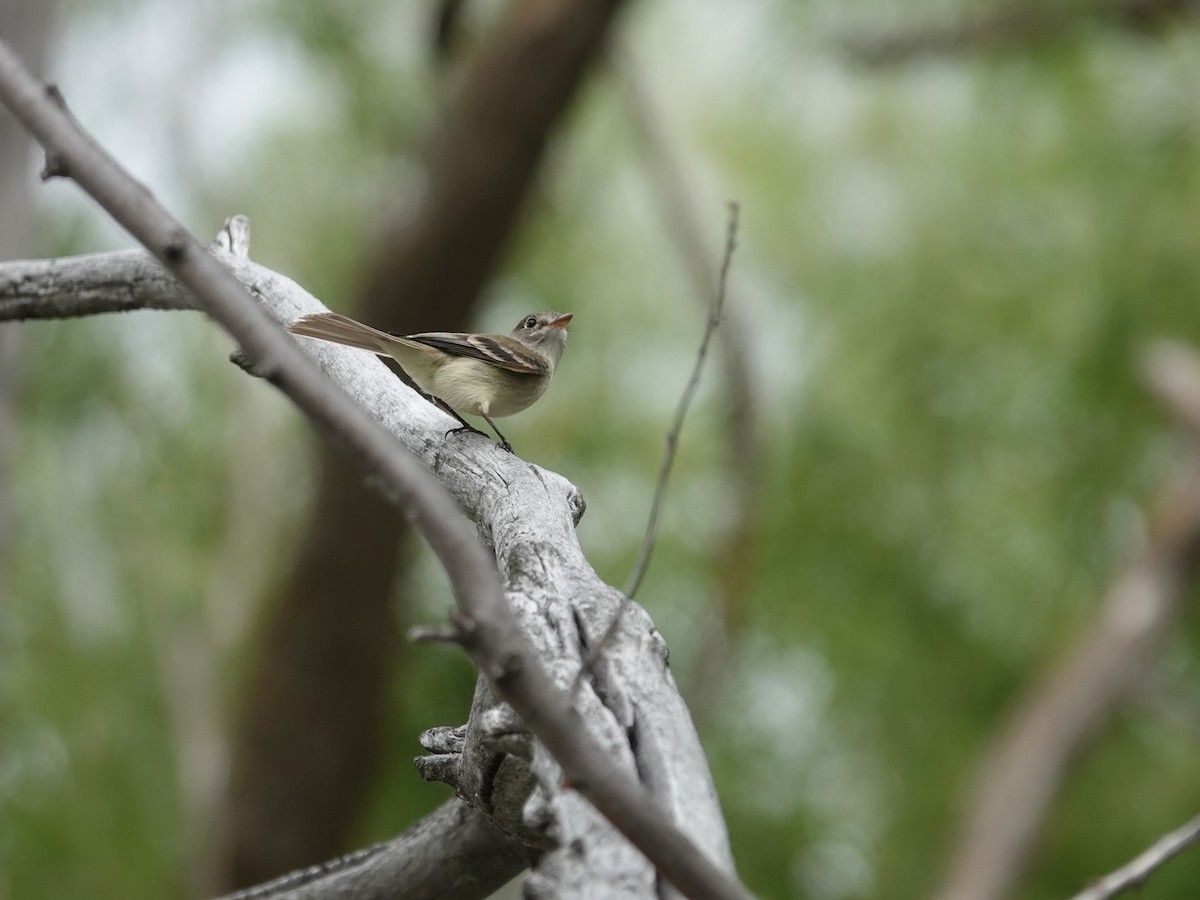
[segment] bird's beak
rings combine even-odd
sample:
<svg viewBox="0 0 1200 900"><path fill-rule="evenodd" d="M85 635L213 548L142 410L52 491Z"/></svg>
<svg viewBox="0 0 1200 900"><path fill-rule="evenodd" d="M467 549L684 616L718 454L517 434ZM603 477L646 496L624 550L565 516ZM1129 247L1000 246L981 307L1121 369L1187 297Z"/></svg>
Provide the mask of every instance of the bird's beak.
<svg viewBox="0 0 1200 900"><path fill-rule="evenodd" d="M547 327L556 328L565 328L569 323L573 317L573 313L568 313L560 316L556 319L549 323Z"/></svg>

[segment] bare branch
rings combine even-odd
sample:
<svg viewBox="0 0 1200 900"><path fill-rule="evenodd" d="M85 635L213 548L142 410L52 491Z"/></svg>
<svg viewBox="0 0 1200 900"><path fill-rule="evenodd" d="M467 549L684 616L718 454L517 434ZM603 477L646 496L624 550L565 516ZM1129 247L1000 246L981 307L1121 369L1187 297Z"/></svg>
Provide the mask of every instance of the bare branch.
<svg viewBox="0 0 1200 900"><path fill-rule="evenodd" d="M414 643L436 643L461 645L463 640L462 635L458 627L447 624L441 625L414 625L408 631L408 640Z"/></svg>
<svg viewBox="0 0 1200 900"><path fill-rule="evenodd" d="M725 251L718 278L718 286L708 313L706 324L691 374L680 399L672 425L666 436L666 447L657 480L646 530L638 559L625 589L626 596L632 599L639 588L648 566L656 540L658 520L684 421L698 387L712 337L721 322L726 293L728 274L737 240L739 205L730 201Z"/></svg>
<svg viewBox="0 0 1200 900"><path fill-rule="evenodd" d="M1113 584L1093 623L1050 674L1028 692L981 768L975 796L938 897L949 900L998 900L1010 894L1033 851L1035 839L1050 803L1064 779L1068 764L1101 729L1154 662L1171 630L1200 560L1200 456L1194 453L1181 477L1165 488L1151 516L1148 543ZM1189 419L1200 406L1200 363L1175 345L1168 356L1160 352L1151 357L1150 375L1157 379L1156 394L1171 399L1172 412Z"/></svg>
<svg viewBox="0 0 1200 900"><path fill-rule="evenodd" d="M394 709L397 699L384 688L389 663L410 649L397 644L392 622L411 617L411 555L400 551L410 532L383 499L366 488L352 462L340 454L321 452L319 483L287 577L272 598L235 732L226 795L214 831L226 838L208 869L229 888L252 883L330 855L341 845L369 787L385 701ZM512 3L486 37L452 49L454 70L440 73L450 92L424 144L421 178L401 177L402 182L422 185L363 257L353 308L340 310L391 332L467 331L486 285L503 264L547 159L547 152L625 4L623 0L575 0L550 4ZM443 37L453 44L455 10L443 3ZM300 816L291 786L299 780L306 784ZM343 586L335 595L327 590L329 583Z"/></svg>
<svg viewBox="0 0 1200 900"><path fill-rule="evenodd" d="M527 867L528 859L523 844L491 823L485 815L460 800L451 800L393 840L226 896L221 900L319 900L332 897L353 897L357 900L470 900L487 897Z"/></svg>
<svg viewBox="0 0 1200 900"><path fill-rule="evenodd" d="M52 92L28 73L4 43L0 42L0 98L43 144L48 154L195 294L197 305L225 327L260 370L331 438L340 442L368 471L378 476L387 495L411 516L444 566L461 613L465 649L502 699L509 703L561 768L565 782L588 799L657 866L659 872L689 897L747 897L747 893L726 871L732 868L719 815L697 828L696 822L668 816L649 792L630 777L634 762L628 746L623 757L595 741L594 719L577 710L539 665L501 588L495 562L512 578L528 568L528 554L546 554L537 560L543 571L577 550L570 514L564 514L546 544L530 547L520 520L489 523L497 560L491 559L443 486L397 444L392 434L321 374L304 353L247 293L228 269L78 127ZM417 427L403 409L400 429L426 455L447 486L469 466L482 482L499 481L506 495L529 489L544 497L556 490L564 511L576 507L557 479L475 441L472 454L445 452L433 429ZM405 401L396 401L396 385L379 386L386 369L360 366L361 354L339 348L312 348L329 373L378 372L371 387L355 382L359 390L376 389L379 408L394 416ZM673 780L670 787L698 803L711 788L698 746L687 746L682 754L700 762L689 774L697 783ZM624 723L624 736L680 711L667 690L662 707L635 705L638 721ZM588 597L611 594L592 574ZM277 316L291 318L301 310L294 305L273 310ZM707 854L682 833L681 826L703 841ZM570 796L553 794L550 802L571 806ZM488 498L475 497L471 506L495 498L496 484L491 484ZM691 745L695 734L679 733L676 719L675 734ZM665 665L655 683L670 685ZM546 763L534 760L534 769L549 773ZM508 598L515 603L523 596L518 588ZM270 286L255 282L261 297ZM655 770L651 784L668 773Z"/></svg>
<svg viewBox="0 0 1200 900"><path fill-rule="evenodd" d="M657 524L684 421L698 386L711 339L722 319L729 270L736 245L739 216L739 205L730 201L725 252L718 278L718 283L691 375L685 387L672 425L667 435L664 454L657 480L649 518L640 554L621 602L600 639L589 647L573 684L572 695L578 689L584 677L591 674L596 663L615 639L623 616L647 569L657 534Z"/></svg>
<svg viewBox="0 0 1200 900"><path fill-rule="evenodd" d="M1200 838L1200 815L1179 828L1165 835L1129 863L1106 876L1090 887L1076 895L1072 900L1106 900L1123 891L1142 886L1152 873Z"/></svg>
<svg viewBox="0 0 1200 900"><path fill-rule="evenodd" d="M55 319L141 309L196 309L195 301L184 286L151 257L141 250L126 251L47 260L25 261L7 264L0 274L0 321Z"/></svg>
<svg viewBox="0 0 1200 900"><path fill-rule="evenodd" d="M753 548L757 538L762 468L762 423L744 308L727 298L718 340L723 368L720 380L725 410L725 455L724 478L730 489L722 533L714 543L710 569L711 608L714 614L704 618L698 658L705 663L692 668L688 685L692 715L703 719L726 681L730 647L744 624L752 592ZM691 281L693 299L708 311L718 287L711 275L721 263L708 242L695 191L685 176L688 162L674 137L669 111L657 99L636 58L624 47L612 53L612 66L633 133L640 143L647 179L667 235L672 244L685 276Z"/></svg>
<svg viewBox="0 0 1200 900"><path fill-rule="evenodd" d="M961 20L898 31L888 34L848 40L843 43L851 58L862 65L880 67L902 64L929 57L994 50L1019 49L1064 36L1092 22L1100 22L1141 31L1158 27L1171 19L1200 14L1200 4L1195 0L1096 0L1090 4L1050 5L1011 0L1006 4L973 12Z"/></svg>

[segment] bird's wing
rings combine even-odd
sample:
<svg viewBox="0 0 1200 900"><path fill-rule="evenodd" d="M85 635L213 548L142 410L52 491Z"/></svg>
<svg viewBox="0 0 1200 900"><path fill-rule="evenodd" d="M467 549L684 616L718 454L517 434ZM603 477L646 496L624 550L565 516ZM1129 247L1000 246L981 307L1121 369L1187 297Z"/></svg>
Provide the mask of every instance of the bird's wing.
<svg viewBox="0 0 1200 900"><path fill-rule="evenodd" d="M526 348L511 338L502 338L498 335L435 332L404 335L408 340L440 350L452 355L474 358L516 373L534 375L548 374L549 366L544 357Z"/></svg>

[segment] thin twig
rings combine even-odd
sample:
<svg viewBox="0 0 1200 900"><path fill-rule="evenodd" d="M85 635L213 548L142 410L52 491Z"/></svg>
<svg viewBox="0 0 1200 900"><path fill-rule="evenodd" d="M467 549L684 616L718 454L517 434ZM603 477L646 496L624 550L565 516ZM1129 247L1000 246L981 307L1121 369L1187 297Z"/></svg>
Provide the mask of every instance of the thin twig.
<svg viewBox="0 0 1200 900"><path fill-rule="evenodd" d="M453 625L445 624L443 625L415 625L409 628L407 635L409 641L414 643L449 644L462 646L463 636L461 630Z"/></svg>
<svg viewBox="0 0 1200 900"><path fill-rule="evenodd" d="M724 255L719 274L717 291L714 295L702 339L696 357L691 375L681 397L672 426L666 437L666 446L659 472L652 504L640 554L624 592L631 600L636 593L649 566L650 558L656 542L658 521L684 421L698 387L712 337L721 322L726 293L727 280L733 254L736 248L740 206L735 200L728 203L729 215Z"/></svg>
<svg viewBox="0 0 1200 900"><path fill-rule="evenodd" d="M680 400L672 426L667 435L665 452L660 468L648 522L639 558L613 618L598 641L591 645L584 657L572 688L572 695L578 689L585 675L590 672L605 650L614 639L623 616L644 577L656 539L658 520L684 421L698 387L711 339L722 319L729 270L737 242L740 207L736 201L730 201L728 205L729 213L724 255L718 277L718 282L692 372Z"/></svg>
<svg viewBox="0 0 1200 900"><path fill-rule="evenodd" d="M1152 873L1190 845L1200 839L1200 815L1181 827L1163 836L1146 850L1127 864L1104 877L1087 889L1074 896L1071 900L1106 900L1125 890L1140 887Z"/></svg>
<svg viewBox="0 0 1200 900"><path fill-rule="evenodd" d="M694 667L684 686L693 720L699 723L712 714L728 672L730 652L746 622L753 577L752 556L758 538L763 431L745 310L737 304L737 295L726 297L721 327L716 335L723 405L724 476L729 496L722 529L711 545L709 588L711 613L703 617L698 658L706 664ZM687 177L687 159L677 140L677 127L642 66L627 45L610 48L610 61L632 134L637 139L647 184L660 216L665 236L673 247L684 276L691 280L693 299L703 311L710 309L716 287L712 274L721 261L707 240L697 192Z"/></svg>

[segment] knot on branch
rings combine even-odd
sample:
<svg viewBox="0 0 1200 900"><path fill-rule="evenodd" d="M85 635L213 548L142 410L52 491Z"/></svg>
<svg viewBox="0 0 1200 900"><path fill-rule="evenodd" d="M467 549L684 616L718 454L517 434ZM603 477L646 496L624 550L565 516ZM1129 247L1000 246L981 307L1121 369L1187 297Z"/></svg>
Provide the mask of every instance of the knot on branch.
<svg viewBox="0 0 1200 900"><path fill-rule="evenodd" d="M277 368L265 365L251 357L242 347L238 346L230 353L229 361L240 368L246 373L253 377L271 381L276 377Z"/></svg>
<svg viewBox="0 0 1200 900"><path fill-rule="evenodd" d="M414 764L420 775L425 781L446 783L452 787L457 795L469 801L461 788L460 779L462 768L462 755L465 745L467 725L457 727L441 726L424 731L419 737L419 742L431 755L414 757Z"/></svg>
<svg viewBox="0 0 1200 900"><path fill-rule="evenodd" d="M567 503L572 519L573 525L577 527L586 511L587 506L584 497L578 488L572 484L569 489L567 497Z"/></svg>
<svg viewBox="0 0 1200 900"><path fill-rule="evenodd" d="M440 782L451 786L455 791L456 795L463 799L462 793L459 788L459 781L461 769L461 757L457 755L433 754L435 755L419 756L414 758L414 765L422 779L428 782Z"/></svg>
<svg viewBox="0 0 1200 900"><path fill-rule="evenodd" d="M458 727L438 726L424 731L419 737L419 741L423 747L433 753L446 754L462 754L465 745L467 726L463 725Z"/></svg>
<svg viewBox="0 0 1200 900"><path fill-rule="evenodd" d="M534 744L516 715L506 704L477 705L469 724L457 727L441 726L424 731L418 740L430 755L415 757L414 764L423 780L448 784L456 796L487 815L493 823L529 846L548 849L556 844L551 835L553 811L545 794L538 789L530 768Z"/></svg>
<svg viewBox="0 0 1200 900"><path fill-rule="evenodd" d="M507 753L526 761L532 760L533 745L531 736L524 727L519 718L506 703L491 708L483 712L479 719L481 738L489 748L498 753Z"/></svg>
<svg viewBox="0 0 1200 900"><path fill-rule="evenodd" d="M223 226L209 246L213 249L229 253L240 258L249 258L250 236L250 221L247 216L239 214L227 218Z"/></svg>
<svg viewBox="0 0 1200 900"><path fill-rule="evenodd" d="M45 163L39 175L42 181L48 181L54 178L61 177L65 178L69 177L70 171L65 156L59 152L53 151L47 151L45 157Z"/></svg>
<svg viewBox="0 0 1200 900"><path fill-rule="evenodd" d="M175 266L181 264L187 255L188 251L194 240L185 228L179 226L169 230L157 254L170 266Z"/></svg>

